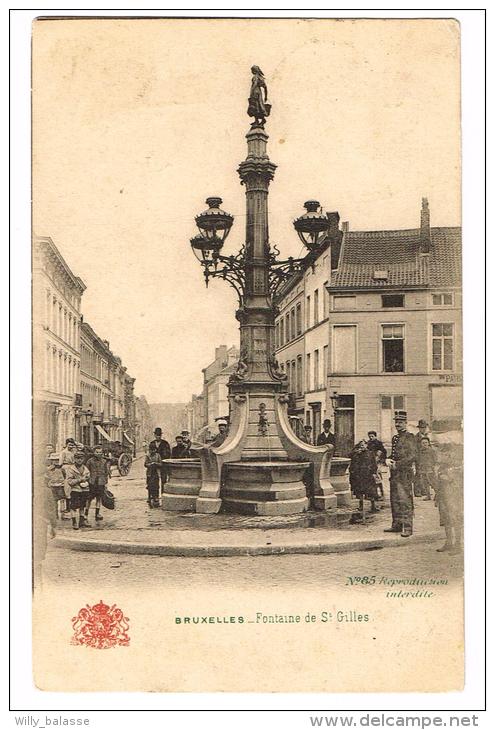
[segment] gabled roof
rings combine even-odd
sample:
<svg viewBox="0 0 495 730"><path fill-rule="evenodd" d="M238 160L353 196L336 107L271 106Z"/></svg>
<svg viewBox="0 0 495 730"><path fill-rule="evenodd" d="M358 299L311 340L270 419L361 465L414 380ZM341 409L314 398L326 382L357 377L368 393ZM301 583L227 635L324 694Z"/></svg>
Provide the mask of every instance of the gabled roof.
<svg viewBox="0 0 495 730"><path fill-rule="evenodd" d="M431 228L431 244L429 253L425 254L420 253L420 229L381 231L350 231L345 233L338 269L331 274L330 288L375 288L380 289L394 287L433 288L451 286L459 286L461 282L461 227L448 227L446 228ZM387 280L378 279L373 275L378 271L387 271Z"/></svg>

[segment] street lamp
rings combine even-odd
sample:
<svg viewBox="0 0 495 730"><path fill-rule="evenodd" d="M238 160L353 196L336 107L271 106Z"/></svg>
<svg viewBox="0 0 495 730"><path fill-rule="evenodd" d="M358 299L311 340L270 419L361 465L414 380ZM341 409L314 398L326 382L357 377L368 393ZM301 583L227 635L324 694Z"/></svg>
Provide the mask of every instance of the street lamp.
<svg viewBox="0 0 495 730"><path fill-rule="evenodd" d="M330 399L334 413L336 411L338 407L339 397L338 391L334 390L331 396L330 395Z"/></svg>
<svg viewBox="0 0 495 730"><path fill-rule="evenodd" d="M307 212L298 218L293 223L294 227L301 241L309 251L316 249L325 239L329 230L330 224L328 216L324 214L318 200L310 200L304 203Z"/></svg>

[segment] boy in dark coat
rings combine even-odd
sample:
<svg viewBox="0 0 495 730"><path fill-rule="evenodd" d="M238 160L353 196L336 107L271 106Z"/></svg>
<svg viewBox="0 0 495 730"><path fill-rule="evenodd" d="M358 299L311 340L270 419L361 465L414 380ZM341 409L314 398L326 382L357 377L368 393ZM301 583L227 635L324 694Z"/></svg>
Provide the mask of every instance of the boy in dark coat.
<svg viewBox="0 0 495 730"><path fill-rule="evenodd" d="M352 522L364 520L364 500L368 498L371 502L371 512L375 513L381 510L374 503L378 499L377 484L377 463L374 453L368 450L366 441L362 440L352 449L349 471L351 491L359 500L359 512L353 517Z"/></svg>
<svg viewBox="0 0 495 730"><path fill-rule="evenodd" d="M95 499L95 521L100 521L104 518L100 515L101 501L107 485L110 473L110 469L109 462L103 453L103 449L101 445L95 446L93 455L87 460L86 465L90 474L88 500L85 509L85 517L88 519L91 502Z"/></svg>

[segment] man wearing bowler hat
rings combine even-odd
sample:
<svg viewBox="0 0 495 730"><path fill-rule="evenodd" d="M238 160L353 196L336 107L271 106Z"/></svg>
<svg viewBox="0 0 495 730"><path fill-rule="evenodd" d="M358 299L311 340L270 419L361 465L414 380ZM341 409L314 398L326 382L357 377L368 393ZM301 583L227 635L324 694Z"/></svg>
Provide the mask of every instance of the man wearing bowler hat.
<svg viewBox="0 0 495 730"><path fill-rule="evenodd" d="M397 432L392 439L392 447L390 465L390 496L392 515L392 526L384 531L400 533L402 537L408 537L412 535L413 529L413 497L412 493L413 467L417 457L417 448L415 435L407 431L407 413L403 411L395 411L395 425Z"/></svg>
<svg viewBox="0 0 495 730"><path fill-rule="evenodd" d="M159 454L161 460L171 458L171 449L169 444L166 440L162 438L162 429L158 426L154 431L155 439L150 443L150 447L153 443L155 451ZM165 486L167 479L168 469L166 464L162 464L159 468L160 479L161 483L161 493L165 492Z"/></svg>

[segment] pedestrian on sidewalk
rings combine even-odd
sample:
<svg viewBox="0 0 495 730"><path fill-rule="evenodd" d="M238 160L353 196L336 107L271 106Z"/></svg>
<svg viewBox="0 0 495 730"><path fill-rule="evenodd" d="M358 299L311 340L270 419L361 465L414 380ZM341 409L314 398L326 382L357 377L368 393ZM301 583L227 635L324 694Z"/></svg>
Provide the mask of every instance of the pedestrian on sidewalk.
<svg viewBox="0 0 495 730"><path fill-rule="evenodd" d="M410 537L413 532L413 514L414 510L413 499L413 492L414 464L417 458L417 451L415 435L407 431L407 411L395 411L395 425L397 432L392 439L391 459L389 463L390 469L390 498L392 514L392 526L383 530L387 532L400 533L402 537Z"/></svg>
<svg viewBox="0 0 495 730"><path fill-rule="evenodd" d="M149 451L145 458L144 464L146 471L146 486L148 493L148 499L147 501L150 508L159 507L160 478L161 460L160 455L156 446L155 442L151 442L149 446Z"/></svg>
<svg viewBox="0 0 495 730"><path fill-rule="evenodd" d="M363 439L355 445L351 453L349 469L350 485L352 494L359 500L359 507L357 512L351 517L351 523L364 522L365 518L364 513L364 499L370 500L371 504L371 513L375 513L380 511L376 504L378 498L377 485L377 464L374 453L367 449L367 442Z"/></svg>
<svg viewBox="0 0 495 730"><path fill-rule="evenodd" d="M317 441L317 445L332 445L335 450L336 441L334 433L331 432L331 423L330 419L325 419L323 422L323 432L318 435Z"/></svg>
<svg viewBox="0 0 495 730"><path fill-rule="evenodd" d="M176 435L176 444L172 448L171 454L171 458L177 459L184 458L183 454L185 450L185 446L181 435Z"/></svg>
<svg viewBox="0 0 495 730"><path fill-rule="evenodd" d="M424 436L421 440L416 463L416 475L415 482L424 501L431 501L431 489L435 487L436 481L437 458L435 452L432 447L428 436Z"/></svg>
<svg viewBox="0 0 495 730"><path fill-rule="evenodd" d="M383 499L384 495L382 475L387 469L386 465L387 451L382 441L378 439L377 432L375 431L369 431L368 434L367 449L373 453L375 457L377 465L377 485L378 499Z"/></svg>
<svg viewBox="0 0 495 730"><path fill-rule="evenodd" d="M462 434L453 433L454 443L437 443L438 465L438 476L435 489L435 502L439 511L440 525L444 527L446 535L446 543L436 551L440 552L447 552L451 554L457 554L461 552L463 545L463 467Z"/></svg>
<svg viewBox="0 0 495 730"><path fill-rule="evenodd" d="M308 444L313 445L312 429L311 425L308 424L304 426L302 440L303 441Z"/></svg>
<svg viewBox="0 0 495 730"><path fill-rule="evenodd" d="M424 437L431 439L431 434L428 422L424 419L419 419L417 426L418 431L415 435L417 452L418 457L415 462L414 492L414 497L422 497L426 496L423 492L422 480L419 476L419 458L421 446L421 442Z"/></svg>
<svg viewBox="0 0 495 730"><path fill-rule="evenodd" d="M161 462L162 460L171 458L171 449L169 444L166 440L162 438L162 429L158 426L154 431L154 439L151 443L155 444L156 450L160 457ZM162 464L159 470L159 475L161 486L161 493L163 494L165 490L165 485L168 478L168 469L166 464Z"/></svg>
<svg viewBox="0 0 495 730"><path fill-rule="evenodd" d="M181 430L181 435L184 447L184 458L190 458L191 454L191 450L192 442L190 436L190 432L186 429Z"/></svg>
<svg viewBox="0 0 495 730"><path fill-rule="evenodd" d="M74 464L74 453L78 450L74 438L67 438L65 442L65 447L60 451L59 458L59 466L62 467L66 464ZM61 504L61 510L62 514L68 515L70 511L69 506L69 501L65 500Z"/></svg>
<svg viewBox="0 0 495 730"><path fill-rule="evenodd" d="M64 476L64 488L66 497L69 503L72 521L72 526L74 530L90 526L84 516L84 511L87 501L89 493L89 480L90 476L88 468L84 465L85 454L81 451L77 451L74 455L74 464L65 464L62 468Z"/></svg>
<svg viewBox="0 0 495 730"><path fill-rule="evenodd" d="M110 472L110 467L109 460L105 456L101 445L95 446L93 455L87 460L86 465L90 474L89 485L89 493L87 503L85 507L85 517L88 518L92 501L95 500L95 521L97 522L104 519L100 514L101 504L102 498L109 480Z"/></svg>

